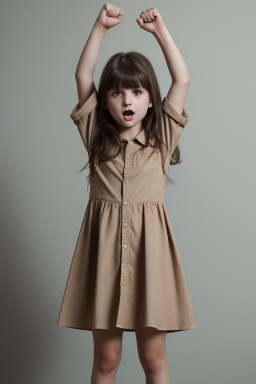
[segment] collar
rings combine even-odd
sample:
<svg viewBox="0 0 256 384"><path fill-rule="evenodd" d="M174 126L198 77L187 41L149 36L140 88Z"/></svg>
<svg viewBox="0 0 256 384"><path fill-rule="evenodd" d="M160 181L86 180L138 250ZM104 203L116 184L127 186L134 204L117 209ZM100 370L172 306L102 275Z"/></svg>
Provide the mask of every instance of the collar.
<svg viewBox="0 0 256 384"><path fill-rule="evenodd" d="M131 140L135 140L135 139L139 141L141 144L145 145L146 140L145 137L145 132L143 128L142 129L136 136L131 139ZM126 139L121 137L121 141L129 141Z"/></svg>

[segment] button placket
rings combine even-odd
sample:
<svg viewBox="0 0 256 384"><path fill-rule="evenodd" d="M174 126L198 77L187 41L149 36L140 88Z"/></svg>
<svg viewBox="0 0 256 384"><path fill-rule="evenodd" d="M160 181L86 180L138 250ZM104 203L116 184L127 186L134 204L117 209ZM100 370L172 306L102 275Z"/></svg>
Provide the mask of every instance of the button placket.
<svg viewBox="0 0 256 384"><path fill-rule="evenodd" d="M130 233L131 211L131 156L132 150L134 143L129 140L125 150L124 162L123 185L122 208L122 226L121 230L122 234L121 238L122 240L121 261L122 267L121 266L120 289L120 299L117 320L117 324L122 325L125 320L125 311L127 307L127 298L128 288L127 288L129 269L130 242Z"/></svg>

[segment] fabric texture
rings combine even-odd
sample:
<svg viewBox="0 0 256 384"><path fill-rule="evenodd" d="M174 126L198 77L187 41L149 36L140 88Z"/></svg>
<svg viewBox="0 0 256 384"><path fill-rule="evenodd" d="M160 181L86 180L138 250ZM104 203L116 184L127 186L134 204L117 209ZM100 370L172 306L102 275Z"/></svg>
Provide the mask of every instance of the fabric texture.
<svg viewBox="0 0 256 384"><path fill-rule="evenodd" d="M163 173L160 153L152 153L152 148L148 147L142 153L138 150L145 145L145 136L143 128L132 140L122 139L124 147L124 156L120 153L116 158L98 164L91 182L89 198L75 248L56 325L88 330L121 328L125 331L134 331L139 328L152 327L169 332L175 332L196 328L196 323L189 292L181 260L164 202L164 194L167 178ZM168 172L171 156L188 122L188 116L185 108L181 114L176 111L165 96L162 102L162 121L163 139L167 147L164 169ZM94 121L98 95L95 87L94 91L80 109L78 103L70 115L78 129L87 152L92 142Z"/></svg>

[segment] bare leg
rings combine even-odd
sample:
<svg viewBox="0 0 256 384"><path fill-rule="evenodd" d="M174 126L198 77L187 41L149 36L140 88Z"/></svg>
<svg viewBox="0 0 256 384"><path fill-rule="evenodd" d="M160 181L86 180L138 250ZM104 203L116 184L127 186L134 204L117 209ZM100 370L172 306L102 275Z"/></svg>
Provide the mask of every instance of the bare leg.
<svg viewBox="0 0 256 384"><path fill-rule="evenodd" d="M92 373L91 378L91 384L116 384L116 374L121 361L122 349L122 342L123 330L119 328L109 330L101 329L95 329L92 331L94 343L94 357Z"/></svg>
<svg viewBox="0 0 256 384"><path fill-rule="evenodd" d="M170 374L166 358L166 347L165 343L166 339L166 331L160 331L155 328L149 327L144 328L136 330L136 335L139 358L142 366L145 373L146 379L146 384L171 384Z"/></svg>

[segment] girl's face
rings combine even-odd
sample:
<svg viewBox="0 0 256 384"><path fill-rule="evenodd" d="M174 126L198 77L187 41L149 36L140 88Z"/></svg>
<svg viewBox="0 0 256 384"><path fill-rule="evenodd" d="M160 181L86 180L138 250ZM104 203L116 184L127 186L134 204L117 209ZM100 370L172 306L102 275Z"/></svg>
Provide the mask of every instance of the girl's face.
<svg viewBox="0 0 256 384"><path fill-rule="evenodd" d="M107 108L113 118L117 123L120 129L121 130L137 126L138 129L141 129L141 122L147 113L148 109L152 107L152 103L150 99L150 96L147 90L141 87L140 88L128 89L112 89L107 92ZM123 112L127 109L133 111L132 115L125 116Z"/></svg>

